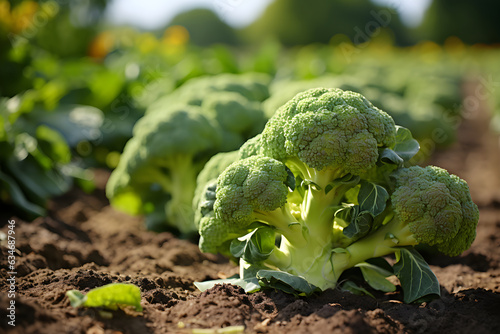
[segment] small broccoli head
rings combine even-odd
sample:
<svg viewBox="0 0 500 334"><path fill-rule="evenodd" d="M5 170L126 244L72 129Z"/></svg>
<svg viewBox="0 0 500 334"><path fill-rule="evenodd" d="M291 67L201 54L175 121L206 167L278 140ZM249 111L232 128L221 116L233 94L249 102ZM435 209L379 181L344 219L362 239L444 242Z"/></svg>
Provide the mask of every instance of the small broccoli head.
<svg viewBox="0 0 500 334"><path fill-rule="evenodd" d="M211 157L209 161L204 166L202 170L198 175L196 183L196 190L193 199L193 210L195 213L195 223L198 224L202 216L205 216L208 204L208 211L213 211L213 203L215 200L215 191L218 177L230 164L239 159L239 151L232 151L230 152L221 152Z"/></svg>
<svg viewBox="0 0 500 334"><path fill-rule="evenodd" d="M455 175L451 175L445 170L435 166L421 167L416 166L408 168L403 168L394 173L396 188L391 198L395 213L400 221L408 225L409 229L418 243L423 243L436 246L439 251L450 256L457 256L470 247L475 238L479 214L478 208L472 201L467 183Z"/></svg>
<svg viewBox="0 0 500 334"><path fill-rule="evenodd" d="M196 184L196 178L205 163L219 148L221 141L220 129L215 122L203 114L199 107L193 106L180 106L163 113L156 113L145 116L137 123L134 129L134 137L127 143L117 168L113 171L107 184L107 195L112 205L125 212L135 215L144 214L154 220L148 220L148 227L158 229L168 227L174 227L183 233L188 234L195 231L192 215L192 199Z"/></svg>
<svg viewBox="0 0 500 334"><path fill-rule="evenodd" d="M218 75L204 76L191 79L175 90L175 92L163 96L148 107L147 114L156 112L160 112L167 106L179 104L200 106L207 96L221 92L229 92L237 94L244 97L250 101L263 101L269 97L268 85L271 79L268 75L261 73L251 73L237 74L223 73Z"/></svg>
<svg viewBox="0 0 500 334"><path fill-rule="evenodd" d="M201 201L198 209L201 215L197 215L199 231L201 236L200 243L200 249L210 252L237 236L247 233L252 223L258 221L272 225L272 221L267 221L262 219L266 214L285 205L289 187L293 187L293 181L286 166L277 160L262 156L254 156L241 160L239 160L230 165L219 177L216 185L209 185L205 190L205 199Z"/></svg>
<svg viewBox="0 0 500 334"><path fill-rule="evenodd" d="M252 214L254 210L259 211L271 211L284 205L288 192L288 180L289 176L286 166L280 162L274 159L262 156L253 156L246 159L240 160L230 166L219 176L217 188L217 199L214 205L214 210L217 216L224 220L243 227L253 222L254 218Z"/></svg>
<svg viewBox="0 0 500 334"><path fill-rule="evenodd" d="M391 147L395 145L396 128L393 120L388 114L375 107L361 95L357 93L336 89L316 88L300 93L280 108L267 124L262 134L261 142L263 154L279 160L296 157L309 167L319 170L326 168L338 169L343 174L351 173L357 175L361 174L374 166L378 158L378 148L383 147Z"/></svg>
<svg viewBox="0 0 500 334"><path fill-rule="evenodd" d="M220 125L224 130L240 135L243 141L261 132L265 124L265 118L260 106L260 102L248 100L246 97L235 92L221 91L223 92L213 92L205 97L202 102L201 107L209 113L213 113L213 117Z"/></svg>
<svg viewBox="0 0 500 334"><path fill-rule="evenodd" d="M262 136L263 135L259 134L249 139L240 147L239 151L239 155L240 159L244 159L250 157L250 156L259 155L261 151L261 145L260 141Z"/></svg>

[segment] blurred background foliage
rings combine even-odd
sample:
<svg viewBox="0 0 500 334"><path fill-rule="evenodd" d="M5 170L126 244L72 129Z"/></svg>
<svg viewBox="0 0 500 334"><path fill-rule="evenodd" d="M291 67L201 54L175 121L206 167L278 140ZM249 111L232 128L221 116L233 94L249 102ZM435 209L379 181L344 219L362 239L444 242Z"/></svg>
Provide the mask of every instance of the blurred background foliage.
<svg viewBox="0 0 500 334"><path fill-rule="evenodd" d="M500 110L500 94L495 91L500 70L498 46L498 3L492 0L464 1L433 0L419 26L404 25L397 9L367 0L310 1L288 0L273 0L256 20L242 28L229 25L221 14L209 8L195 8L179 13L159 29L145 30L133 26L113 25L105 17L112 1L100 0L56 1L0 0L0 200L22 217L32 218L45 213L48 199L68 191L75 183L87 191L93 191L92 168L115 169L126 144L133 135L134 125L154 102L172 94L193 78L229 73L261 72L269 75L268 98L262 102L263 111L269 118L278 107L299 91L321 85L358 91L394 117L398 123L411 129L424 147L419 157L423 162L435 149L453 144L458 124L463 117L463 82L474 80L483 84L491 110ZM221 6L229 13L247 0L215 0L207 3L213 8ZM492 127L500 131L500 113L494 112Z"/></svg>

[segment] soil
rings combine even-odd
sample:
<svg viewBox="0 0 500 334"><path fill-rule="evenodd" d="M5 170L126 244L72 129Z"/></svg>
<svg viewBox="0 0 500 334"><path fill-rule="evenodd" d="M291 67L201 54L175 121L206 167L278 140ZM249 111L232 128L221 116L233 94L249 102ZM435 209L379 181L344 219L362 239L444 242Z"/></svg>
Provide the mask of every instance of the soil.
<svg viewBox="0 0 500 334"><path fill-rule="evenodd" d="M192 282L231 276L238 271L236 266L220 256L201 253L194 243L176 238L173 234L146 231L142 221L116 211L109 206L104 194L104 186L109 173L96 170L98 188L91 195L77 189L51 202L49 216L28 223L3 211L0 231L7 232L8 219L15 220L16 264L15 328L8 324L8 288L7 248L5 241L0 248L0 328L3 333L190 333L194 328L217 329L230 326L243 326L246 333L500 333L500 169L499 138L488 130L489 115L483 110L469 113L458 129L458 141L451 148L435 152L430 163L443 167L468 181L473 198L480 208L480 221L475 242L462 256L452 258L439 256L428 260L442 287L442 298L418 305L402 303L401 291L373 297L355 295L337 290L328 290L309 298L297 298L278 291L268 290L250 294L232 285L219 285L203 293L197 291ZM65 293L73 288L83 292L113 282L128 282L141 287L143 312L115 311L112 319L104 318L95 309L76 309L71 307Z"/></svg>

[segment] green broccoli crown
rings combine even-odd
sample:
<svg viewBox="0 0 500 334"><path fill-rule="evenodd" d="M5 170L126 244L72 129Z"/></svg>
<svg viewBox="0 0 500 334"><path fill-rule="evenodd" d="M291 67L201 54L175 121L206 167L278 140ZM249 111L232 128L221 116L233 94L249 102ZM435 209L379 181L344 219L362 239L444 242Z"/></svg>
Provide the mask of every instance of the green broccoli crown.
<svg viewBox="0 0 500 334"><path fill-rule="evenodd" d="M255 135L262 130L265 124L265 118L263 112L260 107L260 102L250 101L244 96L235 92L221 91L223 92L215 92L206 96L203 100L201 107L209 112L214 114L214 117L225 130L243 135L245 139Z"/></svg>
<svg viewBox="0 0 500 334"><path fill-rule="evenodd" d="M253 222L254 218L252 214L254 210L266 212L271 211L284 205L288 194L288 173L285 165L274 159L262 156L253 156L246 159L240 160L231 165L219 176L216 194L217 199L214 205L214 209L216 216L224 221L244 227Z"/></svg>
<svg viewBox="0 0 500 334"><path fill-rule="evenodd" d="M134 136L132 140L141 142L145 150L136 158L156 159L167 158L173 154L181 153L195 156L206 151L215 151L215 147L221 144L220 130L212 118L204 112L201 108L196 106L179 105L174 108L167 111L169 112L151 114L144 117L139 120L134 128Z"/></svg>
<svg viewBox="0 0 500 334"><path fill-rule="evenodd" d="M262 156L253 156L248 158L234 162L219 176L217 183L209 184L205 187L203 197L198 208L201 218L198 214L198 223L200 235L200 248L204 251L211 252L216 249L220 251L221 245L234 238L246 233L254 221L261 221L260 216L285 205L289 188L294 186L290 183L290 177L286 166L277 160Z"/></svg>
<svg viewBox="0 0 500 334"><path fill-rule="evenodd" d="M196 184L196 177L206 161L217 151L221 144L221 131L217 123L203 114L199 106L179 106L164 113L148 114L137 123L134 129L134 136L126 145L118 165L111 175L106 187L107 196L114 207L133 215L146 214L154 220L153 224L171 225L186 233L190 233L195 227L192 221L192 198Z"/></svg>
<svg viewBox="0 0 500 334"><path fill-rule="evenodd" d="M475 238L479 214L478 208L472 201L467 183L455 175L450 175L446 170L433 166L423 167L415 166L408 168L403 168L394 173L396 185L396 189L391 197L394 210L400 221L407 223L412 234L418 242L436 246L439 251L447 255L454 256L458 255L470 247Z"/></svg>
<svg viewBox="0 0 500 334"><path fill-rule="evenodd" d="M219 75L199 77L191 79L175 90L174 93L168 94L160 98L149 107L146 113L162 112L163 107L177 104L192 105L200 106L206 97L217 92L233 92L242 96L251 101L263 101L269 97L268 86L270 79L268 75L261 73L256 73L234 74L225 73Z"/></svg>
<svg viewBox="0 0 500 334"><path fill-rule="evenodd" d="M239 151L232 151L230 152L221 152L211 157L209 161L204 166L202 170L198 175L196 183L197 183L196 190L193 199L193 209L195 212L195 223L198 224L202 216L206 213L201 211L201 207L206 207L207 205L206 201L209 201L210 212L213 210L213 203L215 200L215 191L218 177L230 164L239 159Z"/></svg>
<svg viewBox="0 0 500 334"><path fill-rule="evenodd" d="M353 92L336 89L316 88L300 93L280 108L268 122L262 134L261 142L263 154L279 160L296 157L309 167L319 170L330 168L342 170L343 174L351 173L358 175L374 166L378 158L378 147L391 147L395 145L396 128L393 120L388 114L375 107L361 95Z"/></svg>
<svg viewBox="0 0 500 334"><path fill-rule="evenodd" d="M259 134L249 139L240 147L239 151L239 155L240 159L244 159L250 157L250 156L259 155L261 151L261 146L260 142L262 134Z"/></svg>

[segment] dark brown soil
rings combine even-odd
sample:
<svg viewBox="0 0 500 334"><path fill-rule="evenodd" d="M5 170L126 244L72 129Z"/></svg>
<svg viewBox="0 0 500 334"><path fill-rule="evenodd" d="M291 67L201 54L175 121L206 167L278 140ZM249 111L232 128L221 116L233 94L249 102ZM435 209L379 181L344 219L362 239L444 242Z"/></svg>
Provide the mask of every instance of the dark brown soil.
<svg viewBox="0 0 500 334"><path fill-rule="evenodd" d="M24 333L188 333L194 328L217 328L242 325L247 333L500 333L500 161L499 140L488 131L488 114L471 113L458 130L459 140L452 148L435 154L431 163L445 168L467 180L473 197L480 208L480 221L476 240L471 249L457 258L439 257L431 259L430 263L442 286L442 298L422 305L403 305L401 291L377 297L358 296L336 290L328 290L314 297L297 299L284 293L270 290L248 295L239 288L229 285L217 286L203 293L197 291L192 282L229 276L237 272L237 268L222 257L200 253L196 245L167 233L156 234L145 230L141 221L109 208L103 190L107 174L98 170L99 189L90 195L76 189L52 202L49 216L28 223L14 217L17 255L16 327L8 326L7 265L7 248L2 243L0 269L0 327L2 332ZM141 287L144 311L140 313L117 311L111 319L103 319L95 310L73 309L65 295L66 290L77 289L84 292L111 282L130 282ZM2 232L7 232L6 218L0 223ZM9 218L8 211L1 214Z"/></svg>

